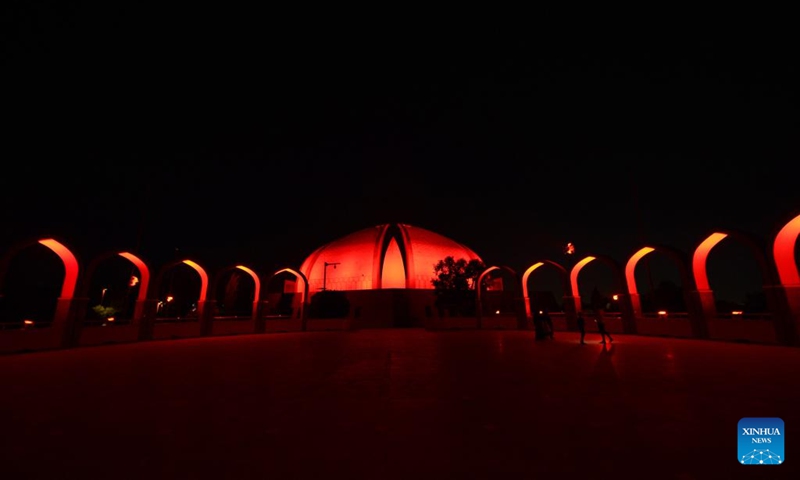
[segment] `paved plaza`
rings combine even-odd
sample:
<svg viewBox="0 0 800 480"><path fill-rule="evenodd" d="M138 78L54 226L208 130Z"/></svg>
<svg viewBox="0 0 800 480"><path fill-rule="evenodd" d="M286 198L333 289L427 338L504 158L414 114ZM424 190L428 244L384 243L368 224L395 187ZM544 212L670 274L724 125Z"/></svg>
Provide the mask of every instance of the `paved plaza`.
<svg viewBox="0 0 800 480"><path fill-rule="evenodd" d="M604 348L595 334L588 334L588 345L579 345L577 334L558 332L553 341L535 342L531 331L428 331L421 329L389 329L346 332L313 332L215 337L106 346L0 356L0 413L0 479L236 479L343 478L384 479L609 478L673 479L800 478L800 421L800 349L784 347L614 334L614 343ZM781 417L785 423L785 464L765 466L740 465L737 460L738 421L744 417Z"/></svg>

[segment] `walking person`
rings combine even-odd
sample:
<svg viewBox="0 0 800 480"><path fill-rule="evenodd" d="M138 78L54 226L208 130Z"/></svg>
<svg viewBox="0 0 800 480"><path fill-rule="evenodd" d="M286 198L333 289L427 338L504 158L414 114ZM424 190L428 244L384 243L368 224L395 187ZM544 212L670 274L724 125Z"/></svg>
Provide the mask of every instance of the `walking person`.
<svg viewBox="0 0 800 480"><path fill-rule="evenodd" d="M601 336L602 341L599 343L606 344L606 337L608 337L609 342L613 344L613 339L609 333L606 330L603 317L602 310L596 310L596 316L595 321L597 325L598 332Z"/></svg>
<svg viewBox="0 0 800 480"><path fill-rule="evenodd" d="M585 344L584 337L585 339L585 320L582 314L582 312L578 312L577 315L577 325L580 335L580 344Z"/></svg>
<svg viewBox="0 0 800 480"><path fill-rule="evenodd" d="M551 340L554 339L554 332L552 320L547 309L544 309L542 315L542 320L547 329L545 333Z"/></svg>

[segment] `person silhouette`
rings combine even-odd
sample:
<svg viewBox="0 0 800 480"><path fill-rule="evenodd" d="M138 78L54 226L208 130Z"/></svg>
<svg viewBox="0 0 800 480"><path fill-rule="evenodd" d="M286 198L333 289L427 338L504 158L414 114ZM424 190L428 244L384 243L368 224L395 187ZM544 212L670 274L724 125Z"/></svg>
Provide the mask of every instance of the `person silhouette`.
<svg viewBox="0 0 800 480"><path fill-rule="evenodd" d="M585 320L582 314L582 312L578 312L577 315L577 325L580 335L580 344L585 344Z"/></svg>
<svg viewBox="0 0 800 480"><path fill-rule="evenodd" d="M554 339L553 325L552 320L547 309L543 309L542 316L542 321L547 329L546 334L550 339Z"/></svg>
<svg viewBox="0 0 800 480"><path fill-rule="evenodd" d="M613 339L609 333L606 330L603 317L602 310L596 310L596 316L595 321L597 325L598 332L601 336L601 344L606 344L606 337L608 337L609 342L613 344Z"/></svg>

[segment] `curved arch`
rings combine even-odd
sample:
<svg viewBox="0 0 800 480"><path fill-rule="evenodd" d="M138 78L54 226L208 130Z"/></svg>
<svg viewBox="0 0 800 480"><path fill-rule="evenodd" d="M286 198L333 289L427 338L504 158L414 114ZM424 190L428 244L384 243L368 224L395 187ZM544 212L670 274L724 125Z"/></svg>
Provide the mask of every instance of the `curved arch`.
<svg viewBox="0 0 800 480"><path fill-rule="evenodd" d="M529 292L528 281L532 273L539 268L546 265L552 265L560 272L561 272L564 278L564 291L567 292L569 291L567 270L561 265L556 262L549 260L541 260L528 267L524 272L521 279L521 287L524 300L526 314L529 318L531 314L529 299Z"/></svg>
<svg viewBox="0 0 800 480"><path fill-rule="evenodd" d="M726 238L730 237L738 240L751 249L757 262L762 275L762 279L765 284L774 282L774 273L770 270L763 247L750 235L743 232L725 229L727 230L717 230L706 237L698 246L695 250L692 261L692 269L695 285L698 291L711 291L709 284L707 274L707 261L710 251L720 242Z"/></svg>
<svg viewBox="0 0 800 480"><path fill-rule="evenodd" d="M94 258L86 268L85 280L81 286L79 294L85 297L89 295L89 281L94 275L100 263L115 256L119 256L127 260L136 267L139 272L140 277L139 282L140 287L137 296L137 301L142 301L146 299L148 291L148 287L150 282L150 272L144 261L132 253L126 252L108 252Z"/></svg>
<svg viewBox="0 0 800 480"><path fill-rule="evenodd" d="M254 290L254 301L260 301L260 296L261 284L260 279L256 273L251 269L243 265L236 265L234 268L245 272L250 275L253 280L255 285Z"/></svg>
<svg viewBox="0 0 800 480"><path fill-rule="evenodd" d="M587 256L575 264L570 273L570 283L571 295L575 297L579 296L578 283L577 284L578 275L581 269L589 263L598 257L592 256Z"/></svg>
<svg viewBox="0 0 800 480"><path fill-rule="evenodd" d="M65 277L63 281L60 297L66 299L71 299L75 293L79 271L78 261L72 252L64 245L52 238L38 240L38 242L51 250L60 258L64 265L65 269Z"/></svg>
<svg viewBox="0 0 800 480"><path fill-rule="evenodd" d="M139 271L141 277L140 282L140 288L137 297L138 301L146 300L150 278L150 272L145 262L138 257L128 252L120 252L118 255L130 261Z"/></svg>
<svg viewBox="0 0 800 480"><path fill-rule="evenodd" d="M651 247L645 246L632 255L626 264L625 271L627 289L629 294L637 294L638 292L635 279L635 268L638 263L643 257L656 250Z"/></svg>
<svg viewBox="0 0 800 480"><path fill-rule="evenodd" d="M800 235L800 215L798 215L783 226L776 236L773 245L773 259L777 272L778 279L783 286L796 286L800 285L800 273L797 266L795 255L795 246Z"/></svg>
<svg viewBox="0 0 800 480"><path fill-rule="evenodd" d="M308 301L309 287L309 283L307 278L301 271L286 267L277 271L272 274L271 279L282 273L290 273L301 279L303 283L303 295L304 293L303 301L306 302Z"/></svg>
<svg viewBox="0 0 800 480"><path fill-rule="evenodd" d="M635 278L635 270L642 258L653 252L662 253L673 259L677 266L679 275L684 289L689 289L693 288L693 282L686 265L686 257L681 251L662 245L649 245L641 248L632 255L626 264L625 271L625 275L627 290L630 295L636 295L639 293Z"/></svg>
<svg viewBox="0 0 800 480"><path fill-rule="evenodd" d="M725 233L714 232L703 240L694 251L692 262L692 269L693 275L697 289L701 291L708 291L710 288L707 276L706 264L708 256L712 248L729 235Z"/></svg>
<svg viewBox="0 0 800 480"><path fill-rule="evenodd" d="M200 296L198 300L198 303L206 301L206 297L208 288L208 276L204 269L200 265L195 262L191 260L186 259L180 262L187 265L192 268L199 274L201 279L201 283Z"/></svg>

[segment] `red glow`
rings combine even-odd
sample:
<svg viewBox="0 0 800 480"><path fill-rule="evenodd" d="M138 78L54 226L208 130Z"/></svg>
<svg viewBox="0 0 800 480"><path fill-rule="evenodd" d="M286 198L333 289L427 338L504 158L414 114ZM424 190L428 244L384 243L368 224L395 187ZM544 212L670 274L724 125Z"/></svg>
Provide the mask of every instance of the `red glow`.
<svg viewBox="0 0 800 480"><path fill-rule="evenodd" d="M251 276L254 281L255 285L254 294L254 299L255 301L259 300L260 296L260 280L256 273L248 267L241 265L237 265L236 268L243 271L247 273Z"/></svg>
<svg viewBox="0 0 800 480"><path fill-rule="evenodd" d="M169 294L166 298L166 302L170 302L173 301L174 297L170 295Z"/></svg>
<svg viewBox="0 0 800 480"><path fill-rule="evenodd" d="M578 262L573 268L570 275L572 294L574 296L579 296L578 283L577 284L578 275L581 269L587 264L596 258L592 256L588 256Z"/></svg>
<svg viewBox="0 0 800 480"><path fill-rule="evenodd" d="M205 302L206 298L208 283L208 277L204 269L197 264L193 261L189 260L183 260L183 263L193 268L200 275L201 279L201 288L199 297L198 302Z"/></svg>
<svg viewBox="0 0 800 480"><path fill-rule="evenodd" d="M70 250L60 243L53 239L43 239L38 242L47 247L57 254L62 261L65 267L65 277L62 286L60 297L65 299L69 299L73 297L75 291L79 269L77 260Z"/></svg>
<svg viewBox="0 0 800 480"><path fill-rule="evenodd" d="M706 291L710 290L707 276L706 265L708 255L713 247L722 240L727 237L727 234L721 233L713 233L701 243L694 252L692 264L694 278L696 286L699 291Z"/></svg>
<svg viewBox="0 0 800 480"><path fill-rule="evenodd" d="M300 269L308 280L310 289L315 291L322 289L324 275L326 289L339 290L371 290L379 287L388 288L398 284L401 265L405 281L401 288L433 289L431 281L434 277L433 265L447 256L469 260L480 259L472 250L450 239L424 229L403 224L390 225L384 224L358 231L330 243L318 249L304 261ZM395 256L395 246L390 243L382 259L381 256L386 234L401 236L402 242L394 238L389 241L395 243L401 259L405 257L407 265ZM336 270L331 266L324 272L324 263L338 263ZM385 280L389 284L380 284ZM297 291L302 290L298 284Z"/></svg>
<svg viewBox="0 0 800 480"><path fill-rule="evenodd" d="M773 247L773 254L780 282L785 286L795 286L800 285L800 274L798 271L795 255L795 245L800 234L800 216L797 216L786 224L777 235Z"/></svg>
<svg viewBox="0 0 800 480"><path fill-rule="evenodd" d="M128 252L122 252L118 254L133 263L140 273L141 278L139 290L137 296L137 301L142 301L146 299L150 276L149 270L145 263L138 257ZM132 286L136 284L132 282ZM136 282L139 282L138 278Z"/></svg>
<svg viewBox="0 0 800 480"><path fill-rule="evenodd" d="M638 292L635 279L635 268L641 258L654 250L654 248L648 247L643 247L632 256L627 262L625 270L627 286L629 294L637 294Z"/></svg>
<svg viewBox="0 0 800 480"><path fill-rule="evenodd" d="M31 320L27 319L23 321L24 325L32 325L35 323Z"/></svg>
<svg viewBox="0 0 800 480"><path fill-rule="evenodd" d="M115 317L108 317L107 320L109 322L113 322L115 321Z"/></svg>
<svg viewBox="0 0 800 480"><path fill-rule="evenodd" d="M381 288L406 288L406 281L405 268L401 253L400 248L395 238L392 238L386 251L383 265L383 269L381 277Z"/></svg>
<svg viewBox="0 0 800 480"><path fill-rule="evenodd" d="M742 315L743 313L743 311L732 311L731 314L734 315Z"/></svg>

